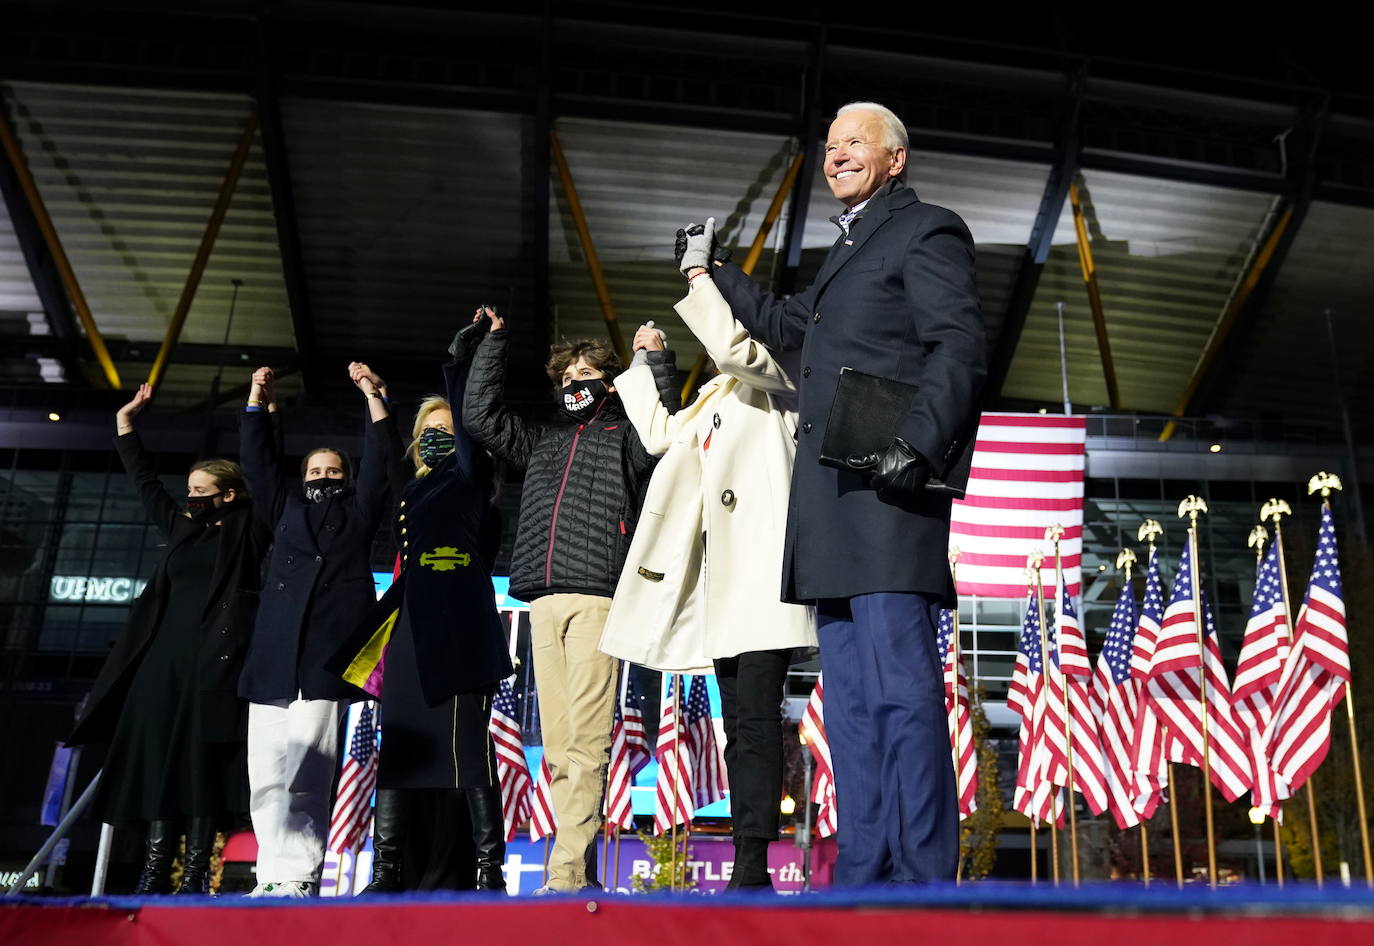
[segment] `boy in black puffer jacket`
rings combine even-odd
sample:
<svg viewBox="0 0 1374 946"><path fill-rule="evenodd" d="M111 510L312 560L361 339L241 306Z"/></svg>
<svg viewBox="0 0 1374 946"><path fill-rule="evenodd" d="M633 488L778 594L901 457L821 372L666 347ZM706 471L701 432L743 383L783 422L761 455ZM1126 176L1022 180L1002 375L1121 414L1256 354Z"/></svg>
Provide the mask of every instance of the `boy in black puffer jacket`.
<svg viewBox="0 0 1374 946"><path fill-rule="evenodd" d="M461 422L476 441L525 476L512 564L510 594L531 604L532 648L544 741L558 832L550 858L547 886L535 892L572 892L595 883L588 868L600 825L614 714L616 662L597 647L632 537L644 488L654 464L609 383L622 369L610 347L596 340L554 344L546 370L556 389L561 419L547 425L535 424L505 408L503 393L508 339L503 320L488 306L476 313L491 320L493 328L478 348L468 381Z"/></svg>

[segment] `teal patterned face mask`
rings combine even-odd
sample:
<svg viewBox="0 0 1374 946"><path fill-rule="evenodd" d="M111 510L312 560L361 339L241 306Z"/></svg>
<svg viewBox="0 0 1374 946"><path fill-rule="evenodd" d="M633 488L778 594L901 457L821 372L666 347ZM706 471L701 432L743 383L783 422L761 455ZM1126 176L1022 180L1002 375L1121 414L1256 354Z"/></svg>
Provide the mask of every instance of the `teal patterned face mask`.
<svg viewBox="0 0 1374 946"><path fill-rule="evenodd" d="M418 450L421 461L427 466L431 468L435 467L455 449L455 439L454 435L436 427L426 428L421 434L418 443Z"/></svg>

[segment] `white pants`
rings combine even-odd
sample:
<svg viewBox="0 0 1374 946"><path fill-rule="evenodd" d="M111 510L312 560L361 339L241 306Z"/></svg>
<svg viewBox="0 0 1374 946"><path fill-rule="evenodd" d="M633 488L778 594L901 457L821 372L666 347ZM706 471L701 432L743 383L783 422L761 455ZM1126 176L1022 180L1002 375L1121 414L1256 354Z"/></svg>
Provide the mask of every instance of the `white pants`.
<svg viewBox="0 0 1374 946"><path fill-rule="evenodd" d="M297 700L272 704L249 704L247 753L251 817L259 849L256 872L258 883L318 882L322 869L330 817L330 793L337 761L339 718L344 705L332 700Z"/></svg>

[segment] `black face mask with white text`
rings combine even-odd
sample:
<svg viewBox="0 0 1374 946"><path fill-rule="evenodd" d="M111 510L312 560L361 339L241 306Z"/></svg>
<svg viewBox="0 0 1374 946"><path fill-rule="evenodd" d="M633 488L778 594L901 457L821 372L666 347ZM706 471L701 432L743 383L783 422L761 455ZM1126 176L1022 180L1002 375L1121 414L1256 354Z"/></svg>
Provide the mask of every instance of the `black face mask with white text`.
<svg viewBox="0 0 1374 946"><path fill-rule="evenodd" d="M317 477L303 481L304 490L307 501L314 503L318 503L343 490L346 482L343 478Z"/></svg>
<svg viewBox="0 0 1374 946"><path fill-rule="evenodd" d="M611 393L603 379L588 379L567 383L558 391L557 400L561 409L576 420L583 421L592 416Z"/></svg>

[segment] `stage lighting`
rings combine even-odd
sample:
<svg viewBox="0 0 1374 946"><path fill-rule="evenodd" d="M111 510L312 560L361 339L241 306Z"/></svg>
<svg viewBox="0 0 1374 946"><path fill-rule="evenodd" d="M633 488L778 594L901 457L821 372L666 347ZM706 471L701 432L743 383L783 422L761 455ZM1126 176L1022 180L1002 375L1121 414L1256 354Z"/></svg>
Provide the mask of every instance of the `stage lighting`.
<svg viewBox="0 0 1374 946"><path fill-rule="evenodd" d="M1214 454L1222 452L1223 448L1221 442L1213 442L1209 447L1209 452Z"/></svg>
<svg viewBox="0 0 1374 946"><path fill-rule="evenodd" d="M792 815L796 809L796 803L792 796L788 795L781 800L780 807L780 813L784 815Z"/></svg>
<svg viewBox="0 0 1374 946"><path fill-rule="evenodd" d="M1257 826L1261 825L1265 822L1266 816L1264 809L1256 807L1251 807L1248 812L1250 822Z"/></svg>
<svg viewBox="0 0 1374 946"><path fill-rule="evenodd" d="M47 415L48 420L52 422L60 422L62 418L61 414L56 411L50 411Z"/></svg>

